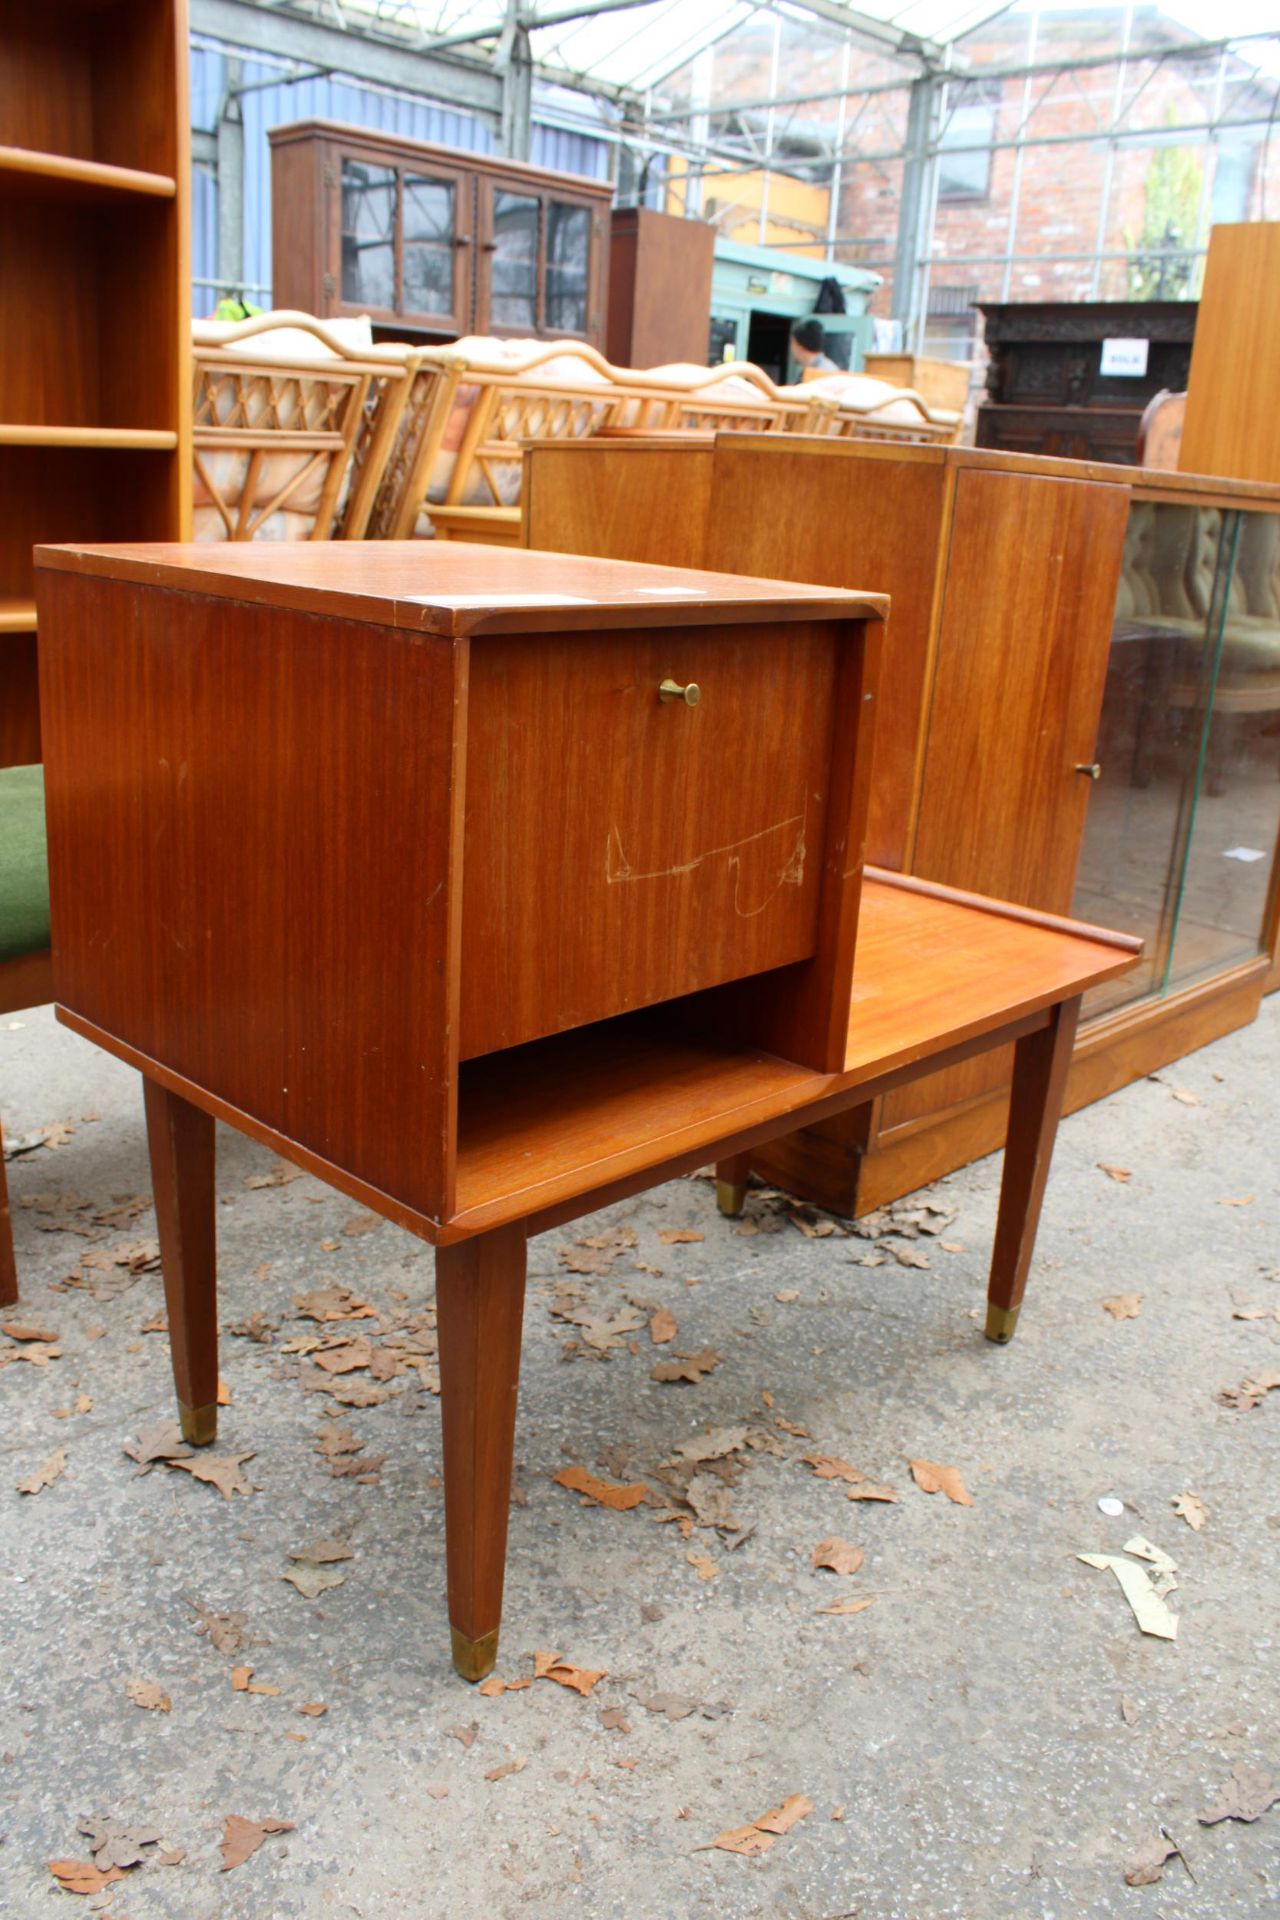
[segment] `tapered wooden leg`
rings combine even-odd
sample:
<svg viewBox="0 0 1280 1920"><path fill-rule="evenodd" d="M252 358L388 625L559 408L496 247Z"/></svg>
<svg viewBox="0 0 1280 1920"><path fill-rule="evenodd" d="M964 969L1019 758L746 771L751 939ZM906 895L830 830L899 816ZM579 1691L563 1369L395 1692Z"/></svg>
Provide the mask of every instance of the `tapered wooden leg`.
<svg viewBox="0 0 1280 1920"><path fill-rule="evenodd" d="M1056 1007L1048 1027L1022 1038L1016 1046L1001 1192L989 1284L986 1337L996 1343L1007 1344L1015 1330L1032 1255L1069 1069L1080 1006L1079 996Z"/></svg>
<svg viewBox="0 0 1280 1920"><path fill-rule="evenodd" d="M208 1114L144 1076L144 1094L155 1211L157 1219L175 1385L183 1438L191 1445L207 1445L216 1438L217 1342L214 1121Z"/></svg>
<svg viewBox="0 0 1280 1920"><path fill-rule="evenodd" d="M14 1305L19 1298L5 1167L3 1155L3 1135L0 1129L0 1308Z"/></svg>
<svg viewBox="0 0 1280 1920"><path fill-rule="evenodd" d="M437 1318L442 1411L448 1602L454 1666L463 1678L477 1682L491 1672L496 1662L504 1580L526 1271L526 1227L522 1221L436 1251Z"/></svg>
<svg viewBox="0 0 1280 1920"><path fill-rule="evenodd" d="M751 1156L748 1151L731 1156L716 1163L716 1193L718 1210L723 1214L731 1217L740 1215L743 1210L751 1167Z"/></svg>

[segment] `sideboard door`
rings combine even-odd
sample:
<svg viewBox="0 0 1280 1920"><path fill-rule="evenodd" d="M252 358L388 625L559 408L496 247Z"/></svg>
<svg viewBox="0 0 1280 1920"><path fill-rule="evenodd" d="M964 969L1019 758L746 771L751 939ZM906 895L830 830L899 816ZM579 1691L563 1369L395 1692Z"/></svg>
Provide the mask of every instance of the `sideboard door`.
<svg viewBox="0 0 1280 1920"><path fill-rule="evenodd" d="M969 469L957 478L922 787L911 870L923 877L1054 912L1069 913L1092 779L1076 769L1093 765L1127 519L1127 487Z"/></svg>

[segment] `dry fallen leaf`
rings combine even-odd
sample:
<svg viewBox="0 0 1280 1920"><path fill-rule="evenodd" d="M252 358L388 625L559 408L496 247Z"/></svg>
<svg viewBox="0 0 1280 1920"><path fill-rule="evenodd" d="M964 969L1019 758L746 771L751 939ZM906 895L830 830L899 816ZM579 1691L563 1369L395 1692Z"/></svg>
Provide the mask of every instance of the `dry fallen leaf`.
<svg viewBox="0 0 1280 1920"><path fill-rule="evenodd" d="M1254 1204L1255 1195L1251 1193L1237 1198L1224 1198L1219 1200L1218 1204L1225 1207L1242 1208Z"/></svg>
<svg viewBox="0 0 1280 1920"><path fill-rule="evenodd" d="M44 1330L29 1324L9 1321L0 1324L0 1331L12 1340L22 1343L30 1342L52 1344L58 1342L59 1336L55 1331Z"/></svg>
<svg viewBox="0 0 1280 1920"><path fill-rule="evenodd" d="M51 1454L29 1475L16 1483L17 1491L27 1495L35 1495L55 1482L65 1470L67 1462L67 1449L59 1448Z"/></svg>
<svg viewBox="0 0 1280 1920"><path fill-rule="evenodd" d="M114 1867L104 1871L92 1863L65 1859L48 1861L48 1869L65 1892L90 1896L99 1893L108 1885L125 1877L121 1869Z"/></svg>
<svg viewBox="0 0 1280 1920"><path fill-rule="evenodd" d="M345 1287L335 1285L293 1297L294 1308L299 1315L323 1323L364 1318L378 1318L376 1310Z"/></svg>
<svg viewBox="0 0 1280 1920"><path fill-rule="evenodd" d="M826 1606L815 1610L816 1615L851 1615L866 1609L873 1603L876 1596L872 1594L833 1601Z"/></svg>
<svg viewBox="0 0 1280 1920"><path fill-rule="evenodd" d="M1270 1777L1259 1768L1240 1762L1232 1768L1230 1778L1220 1791L1217 1800L1198 1816L1201 1824L1210 1825L1229 1819L1245 1822L1254 1822L1280 1799L1280 1791Z"/></svg>
<svg viewBox="0 0 1280 1920"><path fill-rule="evenodd" d="M615 1511L629 1511L646 1499L648 1489L641 1483L619 1485L602 1479L580 1466L571 1466L552 1476L554 1482L582 1495L588 1500Z"/></svg>
<svg viewBox="0 0 1280 1920"><path fill-rule="evenodd" d="M104 1871L115 1868L126 1871L143 1863L147 1856L143 1850L157 1845L161 1837L159 1830L135 1826L117 1819L93 1816L80 1818L77 1831L88 1838L90 1852L97 1867Z"/></svg>
<svg viewBox="0 0 1280 1920"><path fill-rule="evenodd" d="M851 1482L861 1482L864 1477L860 1471L850 1463L840 1458L820 1453L811 1453L801 1457L804 1464L808 1465L819 1479L840 1479Z"/></svg>
<svg viewBox="0 0 1280 1920"><path fill-rule="evenodd" d="M267 1836L293 1830L293 1822L270 1818L259 1823L232 1814L226 1817L222 1845L223 1859L220 1871L226 1872L243 1863L260 1847Z"/></svg>
<svg viewBox="0 0 1280 1920"><path fill-rule="evenodd" d="M806 1795L791 1795L776 1809L771 1810L749 1825L725 1831L709 1843L711 1847L747 1856L756 1856L766 1852L800 1820L813 1811L813 1802Z"/></svg>
<svg viewBox="0 0 1280 1920"><path fill-rule="evenodd" d="M857 1573L865 1558L864 1549L833 1536L820 1541L812 1550L811 1564L814 1569L827 1568L839 1574L852 1576Z"/></svg>
<svg viewBox="0 0 1280 1920"><path fill-rule="evenodd" d="M295 1562L308 1562L318 1565L346 1560L353 1558L353 1550L347 1542L332 1536L326 1536L302 1548L290 1551L288 1557Z"/></svg>
<svg viewBox="0 0 1280 1920"><path fill-rule="evenodd" d="M376 1230L381 1224L380 1216L366 1211L350 1218L339 1227L340 1234L348 1238L361 1236Z"/></svg>
<svg viewBox="0 0 1280 1920"><path fill-rule="evenodd" d="M1143 1296L1137 1293L1132 1293L1111 1297L1103 1300L1100 1304L1115 1320L1119 1321L1138 1318L1141 1311Z"/></svg>
<svg viewBox="0 0 1280 1920"><path fill-rule="evenodd" d="M668 1245L703 1242L705 1237L703 1233L694 1229L677 1228L660 1230L658 1236L661 1244Z"/></svg>
<svg viewBox="0 0 1280 1920"><path fill-rule="evenodd" d="M900 1499L897 1491L891 1486L874 1484L868 1482L846 1489L846 1497L851 1501L869 1500L896 1503Z"/></svg>
<svg viewBox="0 0 1280 1920"><path fill-rule="evenodd" d="M130 1681L127 1687L128 1696L133 1703L141 1708L167 1713L171 1711L172 1702L170 1697L156 1682L142 1681Z"/></svg>
<svg viewBox="0 0 1280 1920"><path fill-rule="evenodd" d="M1172 1505L1175 1513L1184 1518L1194 1531L1202 1530L1208 1515L1202 1501L1193 1492L1184 1492L1173 1500Z"/></svg>
<svg viewBox="0 0 1280 1920"><path fill-rule="evenodd" d="M343 1583L347 1577L345 1573L307 1562L302 1563L285 1571L280 1577L284 1581L290 1582L304 1599L311 1600Z"/></svg>
<svg viewBox="0 0 1280 1920"><path fill-rule="evenodd" d="M198 1454L188 1458L167 1457L166 1463L188 1472L195 1478L218 1488L224 1498L229 1500L234 1493L248 1495L255 1491L254 1485L246 1479L240 1470L242 1463L254 1457L253 1450L224 1455Z"/></svg>
<svg viewBox="0 0 1280 1920"><path fill-rule="evenodd" d="M1099 1162L1096 1166L1114 1181L1121 1183L1128 1183L1132 1177L1131 1171L1120 1166Z"/></svg>
<svg viewBox="0 0 1280 1920"><path fill-rule="evenodd" d="M668 1308L660 1307L654 1311L649 1323L650 1338L653 1344L667 1344L674 1338L677 1332L677 1325L674 1316Z"/></svg>
<svg viewBox="0 0 1280 1920"><path fill-rule="evenodd" d="M328 1712L327 1704L323 1702L311 1702L300 1705L297 1709L298 1714L309 1717L321 1717Z"/></svg>
<svg viewBox="0 0 1280 1920"><path fill-rule="evenodd" d="M674 1361L657 1363L651 1370L650 1378L659 1382L685 1382L696 1383L721 1363L722 1356L713 1349L705 1348L694 1354L679 1354Z"/></svg>
<svg viewBox="0 0 1280 1920"><path fill-rule="evenodd" d="M908 1464L918 1487L925 1492L931 1494L941 1491L954 1503L971 1507L973 1503L958 1469L922 1460L909 1459Z"/></svg>
<svg viewBox="0 0 1280 1920"><path fill-rule="evenodd" d="M716 1563L706 1554L690 1549L685 1554L688 1563L696 1570L700 1581L704 1581L719 1577L720 1570Z"/></svg>
<svg viewBox="0 0 1280 1920"><path fill-rule="evenodd" d="M484 1778L489 1781L497 1781L522 1771L527 1764L527 1759L523 1757L500 1764L485 1773Z"/></svg>
<svg viewBox="0 0 1280 1920"><path fill-rule="evenodd" d="M1246 1380L1237 1388L1224 1389L1217 1396L1220 1403L1236 1410L1248 1410L1258 1405L1269 1391L1280 1388L1280 1371L1273 1371Z"/></svg>
<svg viewBox="0 0 1280 1920"><path fill-rule="evenodd" d="M535 1679L549 1679L584 1696L588 1696L596 1684L607 1675L607 1670L596 1671L583 1669L565 1661L558 1652L535 1652Z"/></svg>
<svg viewBox="0 0 1280 1920"><path fill-rule="evenodd" d="M249 1189L259 1189L286 1185L302 1176L302 1169L280 1161L273 1170L267 1173L251 1175L245 1178L244 1185Z"/></svg>
<svg viewBox="0 0 1280 1920"><path fill-rule="evenodd" d="M1177 1844L1163 1834L1163 1829L1160 1835L1145 1844L1127 1862L1124 1872L1124 1880L1127 1885L1135 1887L1153 1884L1161 1879L1164 1866L1171 1857L1183 1858Z"/></svg>

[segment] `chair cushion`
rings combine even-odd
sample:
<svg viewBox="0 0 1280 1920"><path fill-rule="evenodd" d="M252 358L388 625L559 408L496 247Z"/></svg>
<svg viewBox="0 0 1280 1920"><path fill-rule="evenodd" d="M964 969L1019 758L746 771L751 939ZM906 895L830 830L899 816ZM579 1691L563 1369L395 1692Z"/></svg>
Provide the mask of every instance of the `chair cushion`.
<svg viewBox="0 0 1280 1920"><path fill-rule="evenodd" d="M46 849L43 768L38 765L0 769L0 963L48 949L50 942L49 894Z"/></svg>

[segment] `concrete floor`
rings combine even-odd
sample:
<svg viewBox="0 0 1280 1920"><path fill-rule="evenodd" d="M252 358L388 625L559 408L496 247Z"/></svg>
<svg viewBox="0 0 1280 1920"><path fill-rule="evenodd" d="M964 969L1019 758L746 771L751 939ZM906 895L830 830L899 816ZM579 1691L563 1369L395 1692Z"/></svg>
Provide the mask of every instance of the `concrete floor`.
<svg viewBox="0 0 1280 1920"><path fill-rule="evenodd" d="M152 1216L119 1205L149 1186L136 1078L38 1012L0 1020L0 1094L11 1135L67 1119L75 1132L9 1163L24 1300L16 1318L58 1333L62 1358L0 1369L0 1914L225 1920L269 1916L792 1917L796 1920L1066 1920L1099 1915L1238 1920L1280 1910L1280 1803L1252 1825L1196 1819L1239 1761L1280 1771L1275 1572L1280 1556L1279 1391L1246 1412L1219 1404L1217 1392L1280 1365L1279 1003L1255 1025L1064 1123L1021 1330L1010 1349L987 1346L978 1326L1000 1162L953 1175L927 1197L957 1214L939 1235L883 1240L929 1263L860 1265L875 1243L838 1232L811 1238L755 1197L748 1234L717 1217L708 1183L687 1180L533 1244L501 1676L522 1678L538 1648L607 1674L586 1698L550 1682L487 1699L454 1678L447 1659L438 1406L412 1375L385 1404L347 1409L302 1388L290 1340L324 1331L295 1313L293 1295L336 1281L392 1317L419 1313L432 1292L431 1253L389 1225L344 1236L356 1209L309 1179L250 1189L272 1158L234 1134L219 1134L223 1326L259 1312L280 1324L265 1344L224 1332L221 1451L245 1452L254 1493L229 1499L172 1467L138 1476L121 1446L172 1411L158 1274L91 1262L154 1232ZM693 1496L711 1518L726 1494L741 1538L581 1502L551 1478L573 1462L673 1500L672 1450L717 1426L773 1439L704 1467ZM583 1330L552 1316L561 1247L619 1224L638 1237L581 1296L604 1309L667 1306L680 1328L670 1346L626 1327L608 1360L563 1350ZM1077 1550L1115 1551L1141 1531L1179 1563L1177 1644L1142 1636L1113 1577L1079 1564ZM143 1865L97 1898L63 1901L45 1863L88 1858L82 1814L160 1832ZM343 1584L309 1601L282 1580L290 1550L335 1533L352 1545ZM700 1847L798 1793L814 1810L758 1860ZM375 1485L325 1472L314 1435L333 1416L385 1460ZM816 1449L898 1488L897 1504L853 1503L801 1461ZM229 1814L294 1823L225 1876L218 1865ZM1127 1888L1124 1865L1164 1825L1186 1851L1154 1886ZM958 1467L974 1499L966 1508L913 1486L907 1457ZM710 1346L723 1360L695 1385L653 1382L654 1360ZM833 1535L866 1549L855 1578L811 1567L812 1548ZM14 1487L61 1446L66 1472L35 1496ZM200 1631L201 1611L244 1616L225 1653ZM1198 1533L1171 1506L1190 1489L1210 1516ZM133 1705L134 1681L158 1683L172 1711ZM1100 1301L1140 1293L1139 1317L1115 1320ZM843 1616L819 1612L835 1598L871 1594L872 1606ZM279 1693L233 1692L237 1664Z"/></svg>

